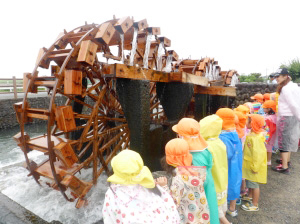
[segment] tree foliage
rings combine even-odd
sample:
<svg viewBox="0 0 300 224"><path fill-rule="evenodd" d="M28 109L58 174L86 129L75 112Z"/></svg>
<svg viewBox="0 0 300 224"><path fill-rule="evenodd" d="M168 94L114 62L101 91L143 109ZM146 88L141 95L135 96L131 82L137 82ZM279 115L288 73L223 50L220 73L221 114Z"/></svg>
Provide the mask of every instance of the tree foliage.
<svg viewBox="0 0 300 224"><path fill-rule="evenodd" d="M298 82L299 84L300 80L300 62L298 58L296 59L290 60L288 64L283 64L279 67L282 68L284 67L287 68L291 77L294 82Z"/></svg>
<svg viewBox="0 0 300 224"><path fill-rule="evenodd" d="M238 78L240 78L240 82L264 82L264 79L261 75L261 73L251 73L248 75L242 75Z"/></svg>

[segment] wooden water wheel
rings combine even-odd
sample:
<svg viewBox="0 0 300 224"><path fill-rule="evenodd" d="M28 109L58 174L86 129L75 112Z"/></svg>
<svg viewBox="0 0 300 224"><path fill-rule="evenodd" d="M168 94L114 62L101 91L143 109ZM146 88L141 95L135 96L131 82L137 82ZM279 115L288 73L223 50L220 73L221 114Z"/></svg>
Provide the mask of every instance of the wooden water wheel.
<svg viewBox="0 0 300 224"><path fill-rule="evenodd" d="M35 68L32 73L24 73L24 85L25 95L23 101L14 105L21 131L14 137L24 154L28 170L38 184L42 176L47 178L53 188L58 189L67 200L72 201L78 197L76 207L81 207L85 202L84 197L95 183L103 171L110 174L109 163L113 156L121 150L132 147L139 148L140 138L143 142L141 146L147 145L149 138L143 138L149 131L150 124L160 124L166 120L165 114L168 114L168 125L183 116L193 94L195 84L195 93L208 91L210 84L220 78L218 63L212 59L186 60L181 63L175 51L165 49L171 45L170 39L160 36L160 27L149 27L146 20L135 22L129 17L110 20L101 24L86 24L69 32L62 32L50 47L40 49ZM133 110L140 112L136 124L142 123L143 116L147 116L146 121L138 127L146 133L139 133L139 128L133 131L135 115L128 109L129 105L136 107L134 100L125 97L129 92L135 100L137 95L142 92L128 90L128 80L132 80L133 88L141 88L146 96L139 102L148 101L145 107L148 112ZM24 131L24 125L34 119L41 119L47 121L47 134L32 138ZM28 100L28 93L38 93L41 87L47 88L49 97L49 106L45 108L32 108ZM28 151L37 150L47 155L47 159L39 164L28 159ZM82 180L78 174L82 168L92 168L92 174L89 180ZM153 155L148 156L149 150L145 147L142 152L151 159ZM65 99L63 104L59 103L59 96ZM219 94L224 94L225 90L220 87ZM157 85L157 81L165 84ZM68 188L72 194L66 193ZM175 110L171 108L176 103ZM172 65L172 60L177 62Z"/></svg>
<svg viewBox="0 0 300 224"><path fill-rule="evenodd" d="M159 44L164 48L170 45L167 38L158 38L159 28L148 27L146 19L135 23L129 16L121 19L114 19L99 25L95 24L86 24L69 32L64 31L48 49L42 48L39 53L36 65L32 73L24 73L24 86L26 90L25 96L22 102L14 104L21 130L14 138L24 153L28 169L38 184L41 176L51 180L51 186L60 190L64 197L70 201L79 198L75 207L81 207L84 203L84 197L103 171L110 172L108 165L113 156L119 151L130 147L130 134L125 116L121 106L116 88L116 77L103 76L110 73L111 67L107 66L109 60L114 60L121 64L152 69L157 67L157 63L166 63L166 56L158 55ZM31 138L24 132L24 124L33 120L31 119L41 119L47 121L47 133L42 136ZM160 122L163 118L163 112L156 94L156 87L155 82L150 82L150 110L152 122ZM38 93L41 87L46 87L49 95L49 108L31 108L28 102L28 93ZM32 150L38 150L48 155L48 159L39 164L29 160L27 154ZM81 169L91 167L93 171L92 179L87 181L79 179L76 175ZM64 105L57 105L56 100L58 96L64 96L66 100ZM68 187L71 191L72 196L65 194ZM117 55L112 54L112 50L117 50ZM50 75L41 75L49 70Z"/></svg>

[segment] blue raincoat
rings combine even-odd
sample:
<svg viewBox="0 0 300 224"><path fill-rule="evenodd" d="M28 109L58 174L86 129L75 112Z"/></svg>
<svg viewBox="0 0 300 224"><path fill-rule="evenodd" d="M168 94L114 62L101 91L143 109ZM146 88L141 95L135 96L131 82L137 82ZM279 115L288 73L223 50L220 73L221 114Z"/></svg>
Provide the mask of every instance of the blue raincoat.
<svg viewBox="0 0 300 224"><path fill-rule="evenodd" d="M240 140L236 131L222 131L219 137L223 142L226 146L227 155L228 163L228 195L227 199L230 200L236 200L240 195L240 189L242 181L242 167L243 157L242 144Z"/></svg>

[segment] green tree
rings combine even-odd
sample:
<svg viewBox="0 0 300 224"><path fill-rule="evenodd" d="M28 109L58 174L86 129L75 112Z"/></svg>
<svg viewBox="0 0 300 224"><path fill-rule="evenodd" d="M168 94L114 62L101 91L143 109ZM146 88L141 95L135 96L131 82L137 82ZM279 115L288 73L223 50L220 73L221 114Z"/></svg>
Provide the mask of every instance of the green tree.
<svg viewBox="0 0 300 224"><path fill-rule="evenodd" d="M283 64L279 67L282 68L284 67L287 68L291 77L294 82L298 82L299 84L300 80L300 62L298 58L296 59L290 60L288 64Z"/></svg>
<svg viewBox="0 0 300 224"><path fill-rule="evenodd" d="M248 75L244 75L244 74L239 77L240 78L240 82L264 82L264 78L261 75L261 73L251 73Z"/></svg>

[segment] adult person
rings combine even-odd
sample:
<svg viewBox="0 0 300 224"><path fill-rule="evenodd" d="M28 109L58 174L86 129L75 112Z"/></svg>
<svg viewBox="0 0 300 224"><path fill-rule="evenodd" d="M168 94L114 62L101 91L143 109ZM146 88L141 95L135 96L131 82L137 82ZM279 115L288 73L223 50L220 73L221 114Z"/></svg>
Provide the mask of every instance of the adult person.
<svg viewBox="0 0 300 224"><path fill-rule="evenodd" d="M279 69L275 76L278 84L277 89L278 94L279 92L278 107L278 121L277 125L278 141L278 146L281 153L281 160L275 161L281 164L276 167L271 168L275 171L280 173L289 174L289 168L291 152L297 152L298 148L299 134L300 108L300 90L297 84L293 83L286 68L281 68L283 69Z"/></svg>
<svg viewBox="0 0 300 224"><path fill-rule="evenodd" d="M276 77L275 78L276 73L271 73L269 76L269 80L266 82L269 84L277 84Z"/></svg>

